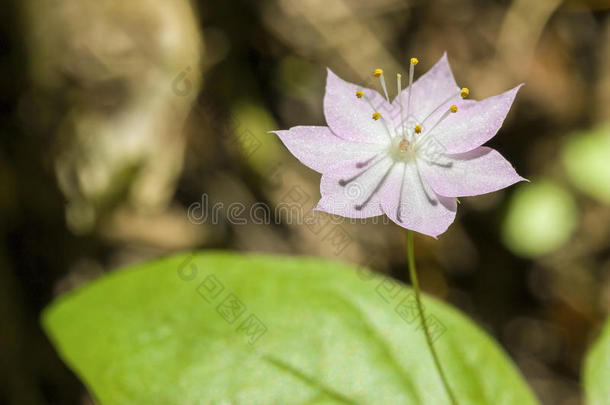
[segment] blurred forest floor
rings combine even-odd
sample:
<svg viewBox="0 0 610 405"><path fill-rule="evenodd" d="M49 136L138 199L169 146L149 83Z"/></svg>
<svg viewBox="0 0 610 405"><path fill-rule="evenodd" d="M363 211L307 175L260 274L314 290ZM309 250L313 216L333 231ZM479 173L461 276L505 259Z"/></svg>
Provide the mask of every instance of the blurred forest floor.
<svg viewBox="0 0 610 405"><path fill-rule="evenodd" d="M398 227L369 220L334 224L323 214L306 223L275 214L272 209L282 203L297 203L306 217L319 196L319 176L298 163L269 131L299 125L325 125L322 106L327 66L348 80L374 86L370 73L377 67L404 74L410 56L419 57L418 77L447 50L458 84L469 87L472 98L481 99L525 82L508 118L492 144L531 182L480 197L462 199L456 222L438 241L422 236L415 241L423 288L465 311L498 340L512 356L544 404L574 405L583 403L579 381L583 355L610 308L610 6L607 1L516 0L512 1L293 0L253 1L83 0L79 2L8 0L0 10L0 239L0 307L2 312L0 404L78 404L91 402L77 378L63 365L38 326L39 313L54 297L120 266L187 249L219 249L323 256L362 264L407 282L403 232ZM230 210L231 204L240 203L250 214L257 206L270 216L269 225Z"/></svg>

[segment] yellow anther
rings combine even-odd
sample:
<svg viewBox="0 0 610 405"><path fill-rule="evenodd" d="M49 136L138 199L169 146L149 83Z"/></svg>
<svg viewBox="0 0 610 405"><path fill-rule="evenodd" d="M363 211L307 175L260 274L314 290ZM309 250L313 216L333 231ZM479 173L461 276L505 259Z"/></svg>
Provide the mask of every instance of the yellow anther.
<svg viewBox="0 0 610 405"><path fill-rule="evenodd" d="M411 65L415 65L414 66L418 64L418 62L419 62L417 58L411 58L410 61Z"/></svg>
<svg viewBox="0 0 610 405"><path fill-rule="evenodd" d="M416 125L414 129L415 133L419 134L420 132L421 134L422 129L421 125L417 124L419 125Z"/></svg>
<svg viewBox="0 0 610 405"><path fill-rule="evenodd" d="M383 74L383 70L378 68L379 69L375 69L373 75L378 78Z"/></svg>
<svg viewBox="0 0 610 405"><path fill-rule="evenodd" d="M364 96L364 92L362 91L357 91L356 93L356 97L361 98Z"/></svg>
<svg viewBox="0 0 610 405"><path fill-rule="evenodd" d="M460 95L462 98L466 98L469 94L469 89L467 88L462 88L460 94Z"/></svg>
<svg viewBox="0 0 610 405"><path fill-rule="evenodd" d="M374 120L378 120L381 116L382 115L378 112L375 112L372 116L372 117Z"/></svg>
<svg viewBox="0 0 610 405"><path fill-rule="evenodd" d="M456 113L458 111L458 107L455 105L451 105L450 110L452 113Z"/></svg>

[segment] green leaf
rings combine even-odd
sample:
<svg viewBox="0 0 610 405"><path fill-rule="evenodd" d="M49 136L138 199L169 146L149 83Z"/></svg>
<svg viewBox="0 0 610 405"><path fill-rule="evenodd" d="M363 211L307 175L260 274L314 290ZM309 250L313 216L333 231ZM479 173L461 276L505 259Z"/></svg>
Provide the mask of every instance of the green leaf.
<svg viewBox="0 0 610 405"><path fill-rule="evenodd" d="M324 260L289 257L247 256L227 253L204 253L197 255L176 256L112 273L51 305L43 314L43 325L62 357L82 379L101 404L249 404L449 404L416 319L413 293L402 284L347 265ZM497 345L468 319L441 302L425 297L426 314L432 326L433 338L449 379L462 405L538 404L512 363Z"/></svg>
<svg viewBox="0 0 610 405"><path fill-rule="evenodd" d="M601 335L594 344L586 358L584 372L584 382L587 405L610 405L610 318L606 323Z"/></svg>

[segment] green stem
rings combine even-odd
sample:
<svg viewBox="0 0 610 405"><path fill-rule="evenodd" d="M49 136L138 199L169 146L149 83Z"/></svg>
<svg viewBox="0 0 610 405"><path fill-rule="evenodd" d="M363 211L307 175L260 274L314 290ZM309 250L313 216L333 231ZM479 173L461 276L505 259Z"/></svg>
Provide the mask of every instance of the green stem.
<svg viewBox="0 0 610 405"><path fill-rule="evenodd" d="M414 253L413 232L409 230L407 232L407 252L410 276L415 294L417 308L424 332L427 344L434 361L437 370L441 378L443 385L452 405L457 405L458 403L445 375L440 361L433 344L429 330L421 301L419 284L415 264Z"/></svg>

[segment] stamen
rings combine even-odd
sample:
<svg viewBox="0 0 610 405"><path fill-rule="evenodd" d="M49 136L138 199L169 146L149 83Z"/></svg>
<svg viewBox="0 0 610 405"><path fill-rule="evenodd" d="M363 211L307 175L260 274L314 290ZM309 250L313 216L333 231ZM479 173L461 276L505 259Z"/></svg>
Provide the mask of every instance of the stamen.
<svg viewBox="0 0 610 405"><path fill-rule="evenodd" d="M438 120L424 135L420 137L419 142L420 143L424 142L429 136L436 127L447 118L450 114L455 113L459 110L458 109L456 105L451 105L451 106Z"/></svg>
<svg viewBox="0 0 610 405"><path fill-rule="evenodd" d="M405 121L404 123L403 108L401 92L402 88L401 83L401 74L397 74L397 96L400 108L401 127L401 131L403 134L403 138L407 139L406 138L406 132L404 129Z"/></svg>
<svg viewBox="0 0 610 405"><path fill-rule="evenodd" d="M415 161L417 175L421 186L428 201L431 205L435 206L438 204L437 200L431 197L426 187L426 183L423 180L417 161Z"/></svg>
<svg viewBox="0 0 610 405"><path fill-rule="evenodd" d="M370 158L366 160L363 162L359 162L355 165L358 169L362 168L366 166L378 156L379 155L375 155Z"/></svg>
<svg viewBox="0 0 610 405"><path fill-rule="evenodd" d="M385 120L382 115L378 112L376 112L376 109L367 95L362 92L362 97L369 105L373 111L374 112L372 116L373 120L378 120L380 117L382 121L386 130L386 132L391 141L392 137L392 136L388 126Z"/></svg>
<svg viewBox="0 0 610 405"><path fill-rule="evenodd" d="M362 98L364 96L364 92L362 91L357 91L356 93L356 97L358 98Z"/></svg>
<svg viewBox="0 0 610 405"><path fill-rule="evenodd" d="M355 205L354 208L359 211L363 209L370 201L374 195L378 192L387 178L389 174L393 168L395 164L394 162L387 170L377 185L373 190L371 193L363 203L358 205Z"/></svg>
<svg viewBox="0 0 610 405"><path fill-rule="evenodd" d="M379 78L380 80L381 85L385 95L387 102L390 103L390 102L385 81L382 69L375 69L374 73L373 73L375 77Z"/></svg>
<svg viewBox="0 0 610 405"><path fill-rule="evenodd" d="M420 157L427 163L431 165L433 165L445 168L449 168L453 167L453 162L449 161L445 162L438 162L430 159L425 156Z"/></svg>
<svg viewBox="0 0 610 405"><path fill-rule="evenodd" d="M417 133L418 134L422 132L422 128L421 125L417 124L414 129L415 133Z"/></svg>
<svg viewBox="0 0 610 405"><path fill-rule="evenodd" d="M360 91L361 96L360 97L358 91L356 95L359 98L364 98L364 99L368 104L371 108L373 112L376 112L376 108L375 107L372 103L370 99L368 97L364 92Z"/></svg>
<svg viewBox="0 0 610 405"><path fill-rule="evenodd" d="M397 209L396 213L397 221L402 222L401 212L402 198L405 180L406 174L407 164L404 164L403 171L402 179L401 180L401 184Z"/></svg>
<svg viewBox="0 0 610 405"><path fill-rule="evenodd" d="M425 117L421 122L423 124L435 113L443 106L450 101L459 96L462 98L468 97L469 93L469 89L467 88L462 88L460 91L452 95L442 102Z"/></svg>
<svg viewBox="0 0 610 405"><path fill-rule="evenodd" d="M411 58L410 62L409 77L408 95L407 106L406 118L408 121L410 114L410 108L412 92L412 87L414 72L414 66L418 63L418 59L416 58Z"/></svg>
<svg viewBox="0 0 610 405"><path fill-rule="evenodd" d="M343 187L355 180L381 162L387 155L388 154L384 154L372 164L348 179L340 179L338 182L339 185ZM378 158L379 155L374 156Z"/></svg>

